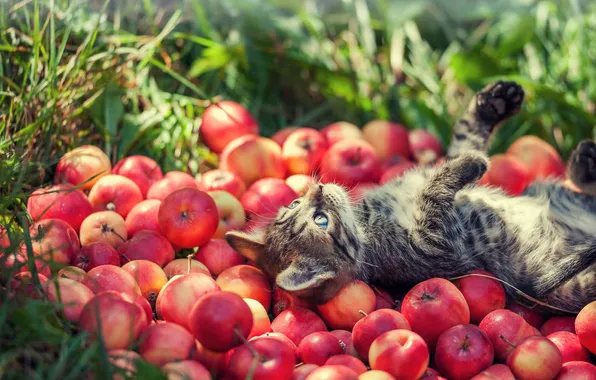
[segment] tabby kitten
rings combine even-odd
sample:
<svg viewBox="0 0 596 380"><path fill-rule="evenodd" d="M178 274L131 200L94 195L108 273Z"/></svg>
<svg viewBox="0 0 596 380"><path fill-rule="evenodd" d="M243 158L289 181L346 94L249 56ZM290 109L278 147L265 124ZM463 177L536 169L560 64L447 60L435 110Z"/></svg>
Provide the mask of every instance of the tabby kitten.
<svg viewBox="0 0 596 380"><path fill-rule="evenodd" d="M568 176L584 193L576 193L553 181L534 182L521 196L511 197L498 189L474 185L488 169L487 147L496 127L519 111L524 98L523 89L516 83L499 81L478 92L456 125L446 161L434 167L417 168L378 188L369 190L359 202L351 202L347 190L335 184L315 184L305 195L279 210L275 219L264 229L247 233L234 231L226 234L228 244L268 273L280 288L322 303L334 296L339 288L355 278L385 287L410 286L433 277L453 278L476 269L484 269L533 297L556 307L575 312L596 298L596 148L594 141L583 141L571 156ZM515 292L506 286L512 296Z"/></svg>

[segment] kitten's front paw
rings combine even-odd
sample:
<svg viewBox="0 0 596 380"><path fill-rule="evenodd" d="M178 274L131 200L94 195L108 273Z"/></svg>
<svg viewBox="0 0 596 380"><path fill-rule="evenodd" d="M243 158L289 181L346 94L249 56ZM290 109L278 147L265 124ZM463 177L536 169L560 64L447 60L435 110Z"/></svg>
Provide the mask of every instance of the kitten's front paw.
<svg viewBox="0 0 596 380"><path fill-rule="evenodd" d="M483 154L471 151L462 155L456 160L457 164L457 170L462 178L462 182L466 184L475 182L481 178L487 171L489 166L489 158Z"/></svg>
<svg viewBox="0 0 596 380"><path fill-rule="evenodd" d="M499 81L486 87L477 94L476 105L476 111L480 119L492 125L496 125L519 112L525 95L523 88L518 84L511 81L507 82L503 81Z"/></svg>
<svg viewBox="0 0 596 380"><path fill-rule="evenodd" d="M592 140L586 140L581 142L571 156L569 162L569 177L580 188L586 185L592 185L596 183L596 143Z"/></svg>

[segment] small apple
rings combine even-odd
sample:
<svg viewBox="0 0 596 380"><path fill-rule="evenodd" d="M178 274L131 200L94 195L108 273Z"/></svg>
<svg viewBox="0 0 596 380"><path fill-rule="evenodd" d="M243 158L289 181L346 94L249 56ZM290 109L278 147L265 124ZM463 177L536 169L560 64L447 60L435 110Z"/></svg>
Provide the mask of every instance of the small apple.
<svg viewBox="0 0 596 380"><path fill-rule="evenodd" d="M138 186L131 180L124 176L113 174L109 174L101 178L91 189L88 198L93 208L93 212L102 211L115 211L125 219L132 208L143 200L143 196Z"/></svg>
<svg viewBox="0 0 596 380"><path fill-rule="evenodd" d="M434 359L439 372L449 379L456 380L466 380L478 374L493 364L494 356L494 350L491 342L486 334L475 325L467 324L461 324L448 329L441 334L437 342Z"/></svg>
<svg viewBox="0 0 596 380"><path fill-rule="evenodd" d="M225 191L233 195L237 199L239 199L246 189L246 186L240 177L232 172L218 169L212 169L201 174L200 178L197 181L197 187L201 190L207 192L216 191L220 190Z"/></svg>
<svg viewBox="0 0 596 380"><path fill-rule="evenodd" d="M70 184L60 184L35 190L30 196L27 201L27 209L33 221L37 221L47 219L59 219L65 221L79 234L81 224L86 217L92 213L92 208L91 204L83 192Z"/></svg>
<svg viewBox="0 0 596 380"><path fill-rule="evenodd" d="M222 290L235 293L243 298L249 298L254 299L261 303L266 310L269 310L271 302L271 294L272 292L270 283L266 275L259 269L255 267L243 264L234 266L227 269L220 273L216 280L217 284L221 287Z"/></svg>
<svg viewBox="0 0 596 380"><path fill-rule="evenodd" d="M160 367L168 363L190 358L195 347L195 339L185 328L177 324L170 322L151 324L142 333L139 339L140 343L139 348L139 352L143 359L150 363Z"/></svg>
<svg viewBox="0 0 596 380"><path fill-rule="evenodd" d="M340 141L348 139L362 139L363 137L362 131L355 125L351 123L343 121L339 121L328 125L321 130L321 132L327 141L328 145L331 146Z"/></svg>
<svg viewBox="0 0 596 380"><path fill-rule="evenodd" d="M396 378L387 372L379 370L368 370L368 371L362 374L358 377L358 380L396 380Z"/></svg>
<svg viewBox="0 0 596 380"><path fill-rule="evenodd" d="M506 363L518 380L550 380L555 378L562 367L562 356L555 344L545 337L537 336L528 336L520 341L507 357Z"/></svg>
<svg viewBox="0 0 596 380"><path fill-rule="evenodd" d="M73 265L85 271L88 271L100 265L110 264L111 265L120 266L120 254L110 245L103 242L97 241L79 248L76 252L72 260L72 265Z"/></svg>
<svg viewBox="0 0 596 380"><path fill-rule="evenodd" d="M543 336L547 336L555 332L560 331L566 331L571 332L575 334L575 316L554 316L549 318L544 322L540 328L540 331Z"/></svg>
<svg viewBox="0 0 596 380"><path fill-rule="evenodd" d="M374 340L370 348L369 355L369 361L371 369L385 371L393 375L396 379L413 380L419 379L427 368L429 363L429 350L427 345L422 337L413 331L402 329L397 329L383 333Z"/></svg>
<svg viewBox="0 0 596 380"><path fill-rule="evenodd" d="M177 275L182 275L192 273L202 273L212 278L212 275L208 268L201 262L195 259L181 258L173 260L166 265L163 269L168 279L170 279Z"/></svg>
<svg viewBox="0 0 596 380"><path fill-rule="evenodd" d="M282 149L276 142L268 138L252 135L246 135L235 139L227 145L221 153L219 169L232 172L239 176L246 186L249 186L259 179L264 178L286 178L286 168L282 156Z"/></svg>
<svg viewBox="0 0 596 380"><path fill-rule="evenodd" d="M200 363L194 360L183 360L181 361L171 362L165 365L161 368L167 375L169 380L212 380L212 377L208 369Z"/></svg>
<svg viewBox="0 0 596 380"><path fill-rule="evenodd" d="M277 143L280 147L283 147L283 145L286 140L290 134L299 128L300 127L294 126L290 126L281 129L274 133L271 137L271 139Z"/></svg>
<svg viewBox="0 0 596 380"><path fill-rule="evenodd" d="M205 348L200 342L195 339L196 346L194 352L193 359L199 362L205 366L215 377L224 372L227 367L228 359L232 351L218 352L212 351Z"/></svg>
<svg viewBox="0 0 596 380"><path fill-rule="evenodd" d="M311 185L315 184L314 177L303 174L295 174L291 175L285 179L285 183L300 197L306 194Z"/></svg>
<svg viewBox="0 0 596 380"><path fill-rule="evenodd" d="M513 142L504 153L509 156L513 156L523 163L530 174L530 181L537 179L544 179L548 177L559 178L563 178L566 173L566 167L558 152L554 147L538 137L533 135L524 135Z"/></svg>
<svg viewBox="0 0 596 380"><path fill-rule="evenodd" d="M590 363L582 361L570 361L563 364L561 369L554 380L576 380L580 379L585 380L596 380L596 366Z"/></svg>
<svg viewBox="0 0 596 380"><path fill-rule="evenodd" d="M391 294L387 291L383 289L376 287L372 287L375 293L376 299L376 303L375 310L384 309L394 309L398 306L392 298Z"/></svg>
<svg viewBox="0 0 596 380"><path fill-rule="evenodd" d="M313 371L307 376L305 380L358 380L358 374L353 370L343 365L326 365L318 368Z"/></svg>
<svg viewBox="0 0 596 380"><path fill-rule="evenodd" d="M85 219L81 225L80 236L81 245L85 246L95 242L103 242L117 249L120 245L124 243L128 238L125 222L121 215L113 211L102 211L98 212L94 212Z"/></svg>
<svg viewBox="0 0 596 380"><path fill-rule="evenodd" d="M275 284L273 285L272 304L272 311L274 316L278 316L282 312L287 309L297 307L309 309L313 309L314 307L309 300L299 297L280 288Z"/></svg>
<svg viewBox="0 0 596 380"><path fill-rule="evenodd" d="M247 298L243 298L249 307L252 313L253 319L253 323L252 328L248 337L249 340L254 337L260 336L270 331L270 322L267 310L263 307L261 303L253 299Z"/></svg>
<svg viewBox="0 0 596 380"><path fill-rule="evenodd" d="M471 380L515 380L515 378L509 367L503 364L493 364L478 374L471 378Z"/></svg>
<svg viewBox="0 0 596 380"><path fill-rule="evenodd" d="M328 331L326 326L322 319L314 312L308 309L297 307L284 310L271 322L271 330L275 332L281 333L291 339L294 344L298 346L302 339L309 334L320 331Z"/></svg>
<svg viewBox="0 0 596 380"><path fill-rule="evenodd" d="M247 135L259 135L259 126L257 122L246 108L242 105L236 102L228 100L224 100L213 104L206 108L203 114L199 134L201 141L212 151L216 153L222 153L225 147L236 138Z"/></svg>
<svg viewBox="0 0 596 380"><path fill-rule="evenodd" d="M409 144L413 155L417 162L423 164L427 164L436 161L443 153L443 148L441 143L437 137L433 134L424 129L413 129L408 132L409 140Z"/></svg>
<svg viewBox="0 0 596 380"><path fill-rule="evenodd" d="M122 265L135 260L149 260L156 264L161 268L174 259L175 253L169 241L164 236L157 232L150 230L141 230L135 234L132 238L119 246L117 250L120 255Z"/></svg>
<svg viewBox="0 0 596 380"><path fill-rule="evenodd" d="M85 285L77 281L66 278L59 277L51 281L44 282L44 291L51 302L60 303L60 308L67 320L74 322L77 322L83 308L87 302L95 296L93 292Z"/></svg>
<svg viewBox="0 0 596 380"><path fill-rule="evenodd" d="M312 128L299 128L290 134L284 143L282 149L282 157L288 169L288 174L304 174L309 175L317 171L321 163L322 158L328 147L328 144L324 136L318 131Z"/></svg>
<svg viewBox="0 0 596 380"><path fill-rule="evenodd" d="M299 196L287 185L283 179L275 178L264 178L256 181L250 186L240 199L242 205L246 212L246 215L249 221L249 225L253 227L260 226L266 226L282 206L287 206Z"/></svg>
<svg viewBox="0 0 596 380"><path fill-rule="evenodd" d="M374 292L369 285L360 280L353 280L341 288L332 299L321 305L317 305L317 309L327 326L333 329L345 329L351 331L354 325L367 314L371 313L375 310L376 304L376 297Z"/></svg>
<svg viewBox="0 0 596 380"><path fill-rule="evenodd" d="M33 253L39 261L36 265L41 270L45 264L51 266L56 265L69 266L72 260L80 246L79 239L76 232L69 224L62 220L58 219L45 219L31 225L29 229ZM26 257L26 251L23 249L24 256Z"/></svg>
<svg viewBox="0 0 596 380"><path fill-rule="evenodd" d="M512 345L516 345L524 338L535 334L533 327L526 322L521 316L509 310L503 309L499 309L491 312L480 322L479 327L489 338L493 345L495 353L495 358L504 361L513 349Z"/></svg>
<svg viewBox="0 0 596 380"><path fill-rule="evenodd" d="M593 354L596 354L596 323L593 322L596 320L596 301L593 301L582 308L576 317L575 324L575 331L582 345Z"/></svg>
<svg viewBox="0 0 596 380"><path fill-rule="evenodd" d="M228 361L228 367L226 373L233 379L245 379L250 377L255 380L282 379L289 379L294 371L295 357L290 347L278 340L273 338L264 337L255 340L235 348L232 353Z"/></svg>
<svg viewBox="0 0 596 380"><path fill-rule="evenodd" d="M370 346L377 337L388 331L399 329L404 329L411 330L410 324L400 312L389 309L380 309L372 312L361 319L355 324L352 330L352 337L354 346L360 358L367 362L369 355Z"/></svg>
<svg viewBox="0 0 596 380"><path fill-rule="evenodd" d="M305 380L309 374L313 372L316 369L320 367L320 366L313 364L305 364L303 363L297 366L296 366L292 373L291 380Z"/></svg>
<svg viewBox="0 0 596 380"><path fill-rule="evenodd" d="M111 173L112 166L109 158L104 151L97 147L92 145L84 145L71 150L61 157L56 167L54 178L54 184L60 184L69 183L75 186L82 185L79 187L82 191L91 189L100 178Z"/></svg>
<svg viewBox="0 0 596 380"><path fill-rule="evenodd" d="M566 331L560 331L549 334L546 338L552 341L558 348L562 355L563 363L571 361L589 361L590 359L589 352L582 346L578 337L573 333Z"/></svg>
<svg viewBox="0 0 596 380"><path fill-rule="evenodd" d="M188 325L195 338L206 348L213 351L220 352L227 351L243 343L249 335L253 325L253 316L250 307L241 297L234 293L226 291L219 291L206 294L195 302L188 316Z"/></svg>
<svg viewBox="0 0 596 380"><path fill-rule="evenodd" d="M161 232L159 227L158 216L159 208L161 204L161 201L156 199L147 199L149 200L144 200L133 207L128 214L125 220L125 224L128 237L131 238L138 232L142 230L151 230L157 232Z"/></svg>
<svg viewBox="0 0 596 380"><path fill-rule="evenodd" d="M385 120L372 120L362 127L363 138L372 145L380 158L382 159L394 154L398 154L407 157L411 157L411 147L410 147L408 131L403 125Z"/></svg>
<svg viewBox="0 0 596 380"><path fill-rule="evenodd" d="M132 275L120 267L114 265L104 264L91 269L83 280L82 283L90 289L96 294L98 294L103 291L112 290L129 295L131 297L138 295L142 295L140 287Z"/></svg>
<svg viewBox="0 0 596 380"><path fill-rule="evenodd" d="M355 371L359 375L367 371L367 368L362 361L358 359L353 356L344 354L338 354L328 358L324 365L342 365L347 367Z"/></svg>
<svg viewBox="0 0 596 380"><path fill-rule="evenodd" d="M123 176L133 181L141 191L143 198L145 198L148 190L152 184L163 178L163 173L158 163L149 157L141 155L132 155L123 158L115 164L111 173Z"/></svg>
<svg viewBox="0 0 596 380"><path fill-rule="evenodd" d="M295 356L295 360L298 361L298 349L296 345L286 336L280 333L267 331L263 334L259 336L255 336L249 339L249 342L258 339L266 337L276 339L282 342L292 349L292 353L293 352Z"/></svg>
<svg viewBox="0 0 596 380"><path fill-rule="evenodd" d="M470 324L470 313L468 305L463 295L453 283L443 278L432 278L419 283L409 290L402 303L401 312L411 325L411 330L422 336L430 349L434 350L435 345L440 335L449 328L461 324Z"/></svg>
<svg viewBox="0 0 596 380"><path fill-rule="evenodd" d="M538 329L540 329L544 321L544 317L539 311L530 309L530 308L524 306L513 300L507 305L507 309L508 309L520 315L532 326Z"/></svg>
<svg viewBox="0 0 596 380"><path fill-rule="evenodd" d="M195 188L184 188L175 191L165 198L160 206L158 217L161 232L169 241L183 248L193 248L205 244L214 234L218 228L219 218L216 203L208 194Z"/></svg>
<svg viewBox="0 0 596 380"><path fill-rule="evenodd" d="M166 274L160 266L153 262L148 260L137 259L126 263L121 268L131 274L139 286L143 297L144 297L153 305L155 302L160 291L168 281Z"/></svg>
<svg viewBox="0 0 596 380"><path fill-rule="evenodd" d="M346 330L333 330L329 332L336 337L339 341L344 351L344 353L353 356L357 358L362 359L358 354L354 346L353 341L353 336L351 332Z"/></svg>
<svg viewBox="0 0 596 380"><path fill-rule="evenodd" d="M246 223L246 216L244 208L238 199L228 192L221 190L217 190L206 193L211 196L215 202L218 211L219 223L213 238L222 239L225 237L225 233L232 230L241 230Z"/></svg>
<svg viewBox="0 0 596 380"><path fill-rule="evenodd" d="M490 157L490 166L488 170L479 181L479 184L492 186L501 188L505 192L513 196L520 195L531 181L531 174L527 168L519 159L512 155L501 154L497 154Z"/></svg>
<svg viewBox="0 0 596 380"><path fill-rule="evenodd" d="M298 352L299 356L304 363L311 364L316 364L320 366L324 365L328 358L334 355L344 354L344 351L337 338L328 332L324 331L320 331L318 332L314 332L304 337L300 342L298 346Z"/></svg>
<svg viewBox="0 0 596 380"><path fill-rule="evenodd" d="M198 249L194 256L194 258L205 265L213 276L218 276L226 269L239 265L244 264L245 260L243 256L238 253L223 239L214 239L209 240L209 241Z"/></svg>
<svg viewBox="0 0 596 380"><path fill-rule="evenodd" d="M470 322L474 324L480 323L485 316L491 312L498 309L504 309L506 304L506 294L504 289L500 282L495 279L482 276L496 277L492 273L481 270L475 270L470 273L471 277L465 277L455 280L454 283L463 295L470 309Z"/></svg>
<svg viewBox="0 0 596 380"><path fill-rule="evenodd" d="M147 191L146 199L155 199L163 201L168 195L177 190L187 188L198 188L195 179L190 174L180 171L171 171L164 174L163 178L153 183Z"/></svg>
<svg viewBox="0 0 596 380"><path fill-rule="evenodd" d="M361 182L377 182L380 178L380 160L374 148L367 142L363 140L343 140L330 147L325 154L322 160L320 173L322 182L332 182L349 187L352 187Z"/></svg>

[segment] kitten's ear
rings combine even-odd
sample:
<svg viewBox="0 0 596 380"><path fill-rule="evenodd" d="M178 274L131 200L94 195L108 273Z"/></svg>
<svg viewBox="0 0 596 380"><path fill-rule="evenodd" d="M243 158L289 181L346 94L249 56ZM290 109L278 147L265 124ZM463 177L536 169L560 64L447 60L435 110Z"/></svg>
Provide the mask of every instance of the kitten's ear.
<svg viewBox="0 0 596 380"><path fill-rule="evenodd" d="M276 284L281 288L288 291L298 291L318 286L323 282L336 276L336 272L328 271L312 272L298 267L294 261L291 265L276 276Z"/></svg>
<svg viewBox="0 0 596 380"><path fill-rule="evenodd" d="M265 237L265 230L257 230L249 233L237 231L230 231L225 234L225 239L232 248L246 258L256 263L258 259L261 255L264 249Z"/></svg>

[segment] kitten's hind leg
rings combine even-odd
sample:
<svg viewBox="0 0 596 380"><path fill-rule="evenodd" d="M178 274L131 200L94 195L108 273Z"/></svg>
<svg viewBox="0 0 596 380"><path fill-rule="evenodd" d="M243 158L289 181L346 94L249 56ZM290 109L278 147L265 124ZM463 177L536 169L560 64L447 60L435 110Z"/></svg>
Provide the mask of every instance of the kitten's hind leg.
<svg viewBox="0 0 596 380"><path fill-rule="evenodd" d="M596 196L596 143L592 140L586 140L581 142L572 154L569 160L568 175L572 182L584 193L592 196Z"/></svg>
<svg viewBox="0 0 596 380"><path fill-rule="evenodd" d="M487 86L475 95L462 116L456 123L453 130L452 139L447 154L447 158L452 158L471 150L486 152L488 148L489 142L495 128L512 116L518 113L524 98L524 92L522 87L514 82L499 81Z"/></svg>

